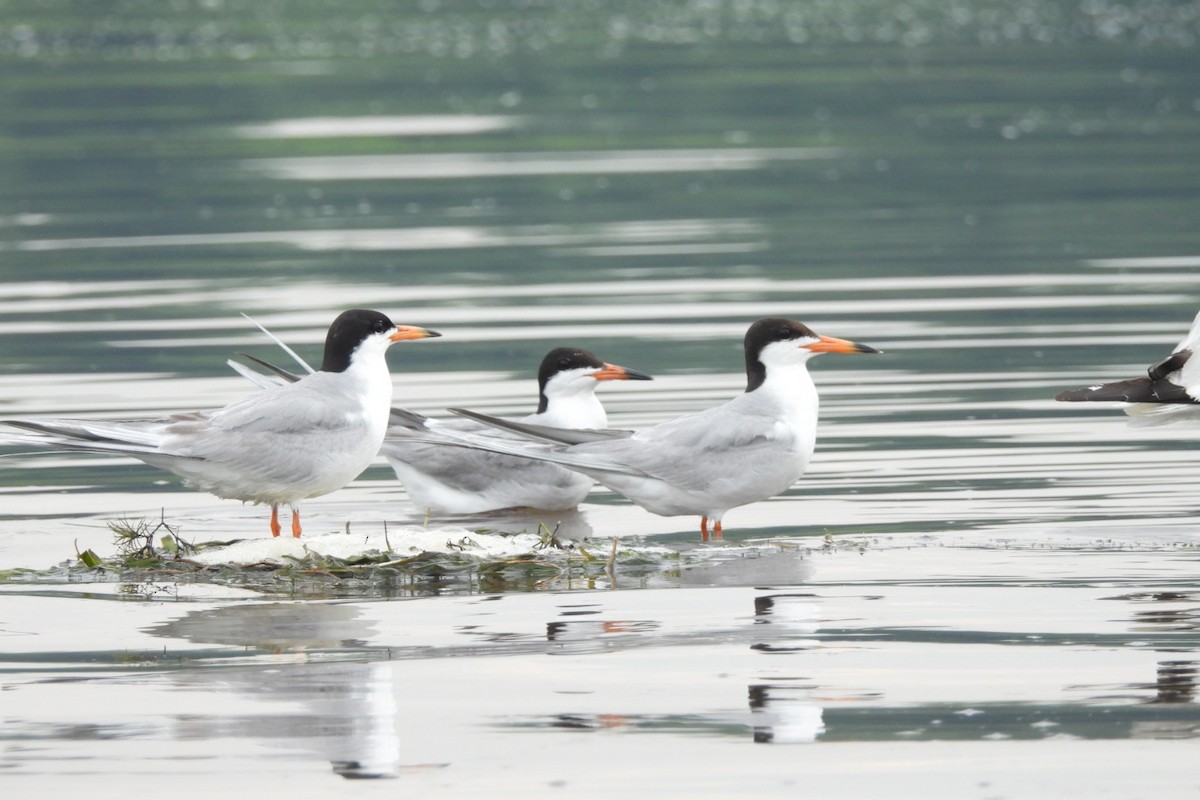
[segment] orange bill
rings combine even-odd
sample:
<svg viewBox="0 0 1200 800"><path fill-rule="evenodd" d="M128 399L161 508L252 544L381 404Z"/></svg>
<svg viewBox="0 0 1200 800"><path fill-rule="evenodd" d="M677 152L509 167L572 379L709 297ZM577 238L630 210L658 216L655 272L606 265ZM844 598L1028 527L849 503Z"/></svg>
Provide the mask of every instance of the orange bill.
<svg viewBox="0 0 1200 800"><path fill-rule="evenodd" d="M865 345L849 341L820 335L819 341L803 347L815 353L840 353L844 354L867 353L882 353L878 349Z"/></svg>
<svg viewBox="0 0 1200 800"><path fill-rule="evenodd" d="M591 375L596 381L611 380L653 380L652 376L633 369L611 364L605 363L603 369Z"/></svg>
<svg viewBox="0 0 1200 800"><path fill-rule="evenodd" d="M389 337L392 342L407 340L441 337L441 334L435 331L413 326L397 325L394 333Z"/></svg>

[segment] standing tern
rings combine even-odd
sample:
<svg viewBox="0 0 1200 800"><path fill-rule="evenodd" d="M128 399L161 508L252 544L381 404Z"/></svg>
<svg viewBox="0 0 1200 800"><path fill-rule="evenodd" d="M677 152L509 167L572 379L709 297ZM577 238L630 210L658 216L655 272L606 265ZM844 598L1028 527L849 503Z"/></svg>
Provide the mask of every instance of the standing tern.
<svg viewBox="0 0 1200 800"><path fill-rule="evenodd" d="M271 535L279 536L278 506L287 505L292 510L291 533L301 536L299 501L334 491L357 477L378 454L388 423L393 389L384 354L392 342L441 336L433 331L411 326L397 326L381 312L359 309L342 312L328 329L321 369L295 382L272 387L216 410L134 420L12 419L0 421L24 432L0 437L4 443L89 452L127 455L182 476L188 484L224 498L271 505Z"/></svg>
<svg viewBox="0 0 1200 800"><path fill-rule="evenodd" d="M435 420L405 409L394 408L382 450L415 505L430 514L463 515L518 508L561 510L573 508L590 492L592 478L547 462L462 447L460 441L445 431L503 435L513 442L525 439L466 418ZM516 420L521 423L568 429L606 429L608 417L595 391L602 380L652 380L649 374L604 362L592 352L574 347L557 347L544 356L538 371L538 411ZM231 361L230 366L261 386L299 379L296 375L256 357L241 354L274 374L266 377Z"/></svg>
<svg viewBox="0 0 1200 800"><path fill-rule="evenodd" d="M750 325L744 340L747 381L746 391L722 405L635 432L606 430L570 431L509 421L459 409L451 411L543 442L507 443L500 439L458 434L466 446L546 461L585 474L651 512L662 516L701 515L700 532L707 541L710 520L715 538L722 537L722 516L732 508L769 498L787 489L803 474L815 447L819 397L807 369L807 360L821 353L880 353L867 345L818 335L799 322L781 318L763 318Z"/></svg>
<svg viewBox="0 0 1200 800"><path fill-rule="evenodd" d="M1200 343L1200 313L1198 313L1189 332L1168 357L1148 368L1146 376L1060 392L1055 399L1059 401L1075 402L1086 401L1128 403L1125 413L1134 418L1131 423L1144 426L1164 424L1181 420L1200 418L1200 358L1193 358L1193 352Z"/></svg>

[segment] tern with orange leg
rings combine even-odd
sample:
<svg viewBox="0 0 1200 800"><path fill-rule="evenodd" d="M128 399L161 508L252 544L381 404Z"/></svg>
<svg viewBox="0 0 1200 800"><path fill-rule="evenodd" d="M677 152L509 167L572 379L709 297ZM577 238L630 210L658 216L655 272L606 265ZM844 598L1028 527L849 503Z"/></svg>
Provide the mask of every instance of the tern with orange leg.
<svg viewBox="0 0 1200 800"><path fill-rule="evenodd" d="M290 384L274 386L218 409L142 420L21 419L0 420L20 433L0 434L0 443L26 445L57 451L66 450L130 456L183 477L188 484L223 498L271 505L271 532L280 535L279 506L291 507L291 532L298 538L301 534L299 502L343 487L361 473L377 457L388 426L392 400L392 384L385 357L386 348L398 341L440 336L423 328L396 325L381 312L358 309L341 313L328 330L321 369Z"/></svg>
<svg viewBox="0 0 1200 800"><path fill-rule="evenodd" d="M747 384L745 392L719 406L636 431L598 430L572 431L505 420L459 409L454 412L525 437L525 443L471 434L456 434L464 446L541 460L587 475L651 512L662 516L699 515L702 536L707 540L710 522L714 537L722 537L722 518L730 509L772 497L788 489L805 471L815 447L819 399L806 362L822 353L860 354L881 352L869 346L817 334L799 322L781 318L763 318L751 325L744 338Z"/></svg>

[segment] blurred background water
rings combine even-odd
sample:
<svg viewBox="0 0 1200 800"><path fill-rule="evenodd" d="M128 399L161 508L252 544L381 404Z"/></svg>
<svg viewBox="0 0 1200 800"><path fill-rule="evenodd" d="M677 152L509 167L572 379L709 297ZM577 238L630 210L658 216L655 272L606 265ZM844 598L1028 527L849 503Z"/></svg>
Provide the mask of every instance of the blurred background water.
<svg viewBox="0 0 1200 800"><path fill-rule="evenodd" d="M398 403L431 414L453 404L506 413L530 409L535 365L550 346L573 343L657 376L656 383L605 391L612 425L637 426L716 403L742 388L740 337L753 318L777 313L887 351L879 359L821 359L813 368L823 397L821 436L811 474L783 497L730 513L727 537L914 534L966 548L1019 540L1060 554L1100 538L1138 552L1182 545L1183 570L1164 577L1143 561L1031 559L1000 580L1044 580L1047 587L1117 585L1132 598L1161 590L1186 603L1196 465L1190 436L1177 429L1129 430L1115 410L1055 406L1058 389L1136 375L1180 340L1200 304L1200 3L1162 0L626 0L415 0L411 2L284 0L0 0L0 414L123 415L218 406L250 388L223 364L236 350L278 355L241 314L253 316L315 361L326 324L343 308L366 305L445 333L445 339L392 350ZM5 457L0 465L0 567L48 565L82 547L108 548L107 518L164 512L194 536L261 535L261 512L189 492L151 468L109 459ZM383 466L349 489L309 505L316 525L421 520ZM583 508L593 532L692 541L693 520L656 518L598 491ZM998 580L977 558L938 562L939 579L850 574L844 580L930 590ZM859 736L889 738L909 721L888 713L847 720ZM969 618L946 621L973 660L993 642ZM1004 600L1015 616L1002 631L1024 631L1041 609ZM761 571L703 577L698 583L755 585ZM808 738L849 736L832 724L819 735L806 701L799 703ZM109 637L129 624L98 622L95 650L111 655ZM552 728L546 717L513 715L506 726ZM1194 637L1196 615L1184 613L1174 631ZM870 675L852 694L870 708ZM1196 731L1194 710L1170 731ZM884 575L895 553L867 560ZM918 620L925 596L903 606ZM1194 652L1193 640L1158 645ZM1153 682L1153 661L1136 672Z"/></svg>
<svg viewBox="0 0 1200 800"><path fill-rule="evenodd" d="M902 363L922 372L1039 363L1024 342L1047 326L1062 334L1144 333L1172 338L1194 312L1200 96L1196 63L1197 5L1177 2L500 2L22 2L8 0L0 10L3 315L5 374L134 371L222 372L230 335L244 335L240 311L313 342L335 309L368 301L451 331L445 346L405 352L404 369L528 367L550 341L581 336L660 372L736 367L734 333L768 305L855 336L922 345ZM1097 340L1068 364L1113 347Z"/></svg>

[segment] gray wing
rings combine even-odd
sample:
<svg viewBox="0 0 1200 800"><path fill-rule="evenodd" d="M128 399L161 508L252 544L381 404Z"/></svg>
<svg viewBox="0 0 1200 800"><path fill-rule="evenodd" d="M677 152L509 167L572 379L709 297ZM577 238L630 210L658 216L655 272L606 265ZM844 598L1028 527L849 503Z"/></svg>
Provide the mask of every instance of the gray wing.
<svg viewBox="0 0 1200 800"><path fill-rule="evenodd" d="M360 422L346 410L355 407L354 399L345 395L332 374L317 372L295 383L279 386L256 393L217 410L200 415L181 415L176 424L165 430L163 434L202 437L211 432L225 434L276 434L289 435L340 432L357 426Z"/></svg>
<svg viewBox="0 0 1200 800"><path fill-rule="evenodd" d="M767 435L775 426L775 419L745 413L727 404L683 417L643 430L626 439L584 444L571 448L571 453L602 458L626 466L626 474L639 474L656 478L691 491L702 491L724 476L740 476L758 471L762 466L784 455L789 445Z"/></svg>
<svg viewBox="0 0 1200 800"><path fill-rule="evenodd" d="M263 375L231 359L226 362L233 370L263 389L272 389L284 384L297 383L302 377L260 358L240 352L238 355L268 370L272 375ZM416 430L423 430L428 426L429 418L416 412L398 407L392 407L388 425Z"/></svg>
<svg viewBox="0 0 1200 800"><path fill-rule="evenodd" d="M389 431L394 427L399 429L420 430L424 430L428 429L430 419L421 414L397 407L392 407L390 414L389 425Z"/></svg>
<svg viewBox="0 0 1200 800"><path fill-rule="evenodd" d="M492 427L513 432L530 439L546 441L561 444L571 445L589 442L628 438L634 435L633 431L614 429L567 429L520 422L492 416L464 409L450 408L451 412L471 419Z"/></svg>
<svg viewBox="0 0 1200 800"><path fill-rule="evenodd" d="M453 434L468 446L555 463L603 480L606 474L659 479L687 488L702 489L711 483L715 472L732 474L749 469L785 450L780 442L767 436L775 420L741 412L727 404L633 433L625 431L612 436L571 444L558 443L548 444L514 442L471 434ZM545 429L541 432L564 439L575 432ZM520 432L530 427L519 423L508 423L504 428ZM473 418L487 417L472 413Z"/></svg>
<svg viewBox="0 0 1200 800"><path fill-rule="evenodd" d="M554 487L570 483L572 473L552 464L535 461L522 457L462 446L455 441L436 444L418 441L408 441L389 436L381 451L385 457L412 465L426 476L458 490L470 493L482 493L488 489L501 494L507 484L520 487L532 482Z"/></svg>

